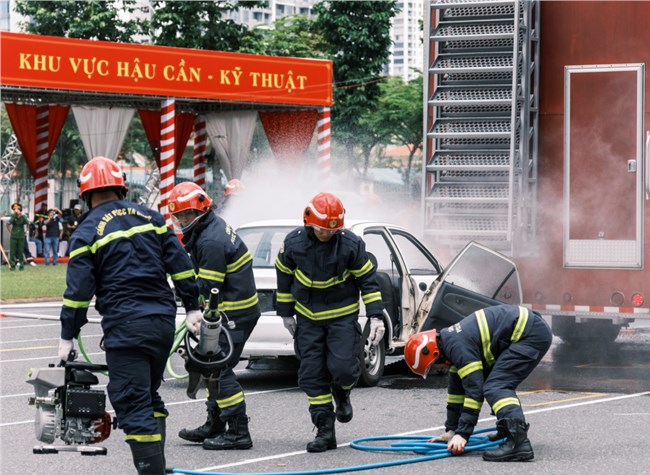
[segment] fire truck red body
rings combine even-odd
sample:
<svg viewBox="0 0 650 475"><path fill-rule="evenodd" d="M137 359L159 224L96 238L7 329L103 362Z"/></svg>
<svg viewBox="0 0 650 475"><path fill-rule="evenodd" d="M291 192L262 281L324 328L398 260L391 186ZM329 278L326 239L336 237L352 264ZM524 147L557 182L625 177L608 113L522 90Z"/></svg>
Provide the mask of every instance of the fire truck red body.
<svg viewBox="0 0 650 475"><path fill-rule="evenodd" d="M504 118L511 126L509 148L510 163L508 173L503 172L503 184L510 194L504 200L504 241L480 228L474 237L468 232L455 235L498 246L505 243L503 251L516 259L521 275L524 303L553 317L553 332L567 341L597 337L612 342L621 327L636 319L650 318L650 242L650 220L647 213L650 206L650 129L650 83L647 78L650 61L650 2L602 1L537 2L531 9L530 2L432 2L429 16L431 37L440 36L429 48L429 70L424 177L425 235L450 234L452 218L440 215L446 198L439 191L452 174L442 168L438 156L463 154L480 142L447 145L445 134L468 119L450 116L437 99L440 90L458 87L459 82L440 60L446 54L448 64L469 53L484 63L499 58L502 51L492 45L495 29L507 28L505 4L514 5L514 12L525 12L514 20L514 31L520 31L519 42L514 39L513 71L525 70L519 79L512 79L513 113ZM482 31L488 23L493 36L474 40L471 54L467 45L450 55L452 40L461 44L471 32ZM499 88L496 73L484 78L483 84L473 84L473 97L486 88ZM474 125L492 113L483 102L474 112ZM478 170L482 186L502 179ZM465 208L455 213L456 221L473 204L467 199ZM472 181L455 176L455 187L462 179L471 188ZM462 31L456 18L464 15ZM484 41L485 48L476 48L477 41ZM482 213L491 213L483 202ZM498 197L493 199L493 206L499 206Z"/></svg>

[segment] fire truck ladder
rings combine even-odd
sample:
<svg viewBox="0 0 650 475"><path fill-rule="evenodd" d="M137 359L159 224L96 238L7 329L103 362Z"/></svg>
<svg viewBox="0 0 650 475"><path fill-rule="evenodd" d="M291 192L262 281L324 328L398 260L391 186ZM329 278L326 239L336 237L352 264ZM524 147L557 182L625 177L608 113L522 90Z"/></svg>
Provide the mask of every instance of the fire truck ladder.
<svg viewBox="0 0 650 475"><path fill-rule="evenodd" d="M0 203L6 194L8 192L13 181L13 176L22 156L22 154L15 134L12 134L3 152L0 162Z"/></svg>
<svg viewBox="0 0 650 475"><path fill-rule="evenodd" d="M539 0L430 0L426 31L431 33L426 45L427 71L425 79L425 160L423 164L423 202L425 235L440 244L456 250L472 239L514 256L524 251L535 230L534 205L536 201L537 163L539 32Z"/></svg>

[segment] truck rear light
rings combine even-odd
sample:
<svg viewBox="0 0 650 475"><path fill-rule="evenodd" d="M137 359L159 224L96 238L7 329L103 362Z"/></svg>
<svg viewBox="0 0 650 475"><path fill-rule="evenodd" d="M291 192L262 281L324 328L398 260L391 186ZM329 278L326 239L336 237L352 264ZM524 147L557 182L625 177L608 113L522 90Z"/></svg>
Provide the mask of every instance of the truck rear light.
<svg viewBox="0 0 650 475"><path fill-rule="evenodd" d="M644 298L642 294L638 293L634 293L631 298L632 303L634 306L639 307L643 305L644 303Z"/></svg>
<svg viewBox="0 0 650 475"><path fill-rule="evenodd" d="M610 298L610 302L615 306L621 306L623 305L625 301L625 297L623 293L619 291L615 291Z"/></svg>

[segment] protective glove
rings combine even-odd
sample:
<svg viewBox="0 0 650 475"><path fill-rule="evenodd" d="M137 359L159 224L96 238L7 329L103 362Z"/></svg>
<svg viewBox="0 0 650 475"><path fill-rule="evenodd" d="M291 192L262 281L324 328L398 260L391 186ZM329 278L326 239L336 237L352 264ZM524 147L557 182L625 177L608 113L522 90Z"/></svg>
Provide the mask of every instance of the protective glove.
<svg viewBox="0 0 650 475"><path fill-rule="evenodd" d="M383 320L379 318L375 317L370 317L370 325L369 338L371 345L377 345L382 339L385 333L385 328Z"/></svg>
<svg viewBox="0 0 650 475"><path fill-rule="evenodd" d="M449 443L453 437L454 437L455 433L453 430L449 430L444 433L436 437L429 440L428 442L434 443L436 442Z"/></svg>
<svg viewBox="0 0 650 475"><path fill-rule="evenodd" d="M457 434L455 434L449 442L448 445L448 451L456 455L463 453L466 443L467 442L465 438Z"/></svg>
<svg viewBox="0 0 650 475"><path fill-rule="evenodd" d="M288 330L292 337L293 336L294 336L297 325L296 318L292 316L288 317L284 316L282 318L284 327Z"/></svg>
<svg viewBox="0 0 650 475"><path fill-rule="evenodd" d="M185 322L186 327L188 331L195 335L195 336L199 334L201 323L203 316L201 311L197 310L194 310L187 312Z"/></svg>
<svg viewBox="0 0 650 475"><path fill-rule="evenodd" d="M60 339L58 350L58 356L60 360L64 361L68 361L68 356L70 352L73 348L73 340Z"/></svg>

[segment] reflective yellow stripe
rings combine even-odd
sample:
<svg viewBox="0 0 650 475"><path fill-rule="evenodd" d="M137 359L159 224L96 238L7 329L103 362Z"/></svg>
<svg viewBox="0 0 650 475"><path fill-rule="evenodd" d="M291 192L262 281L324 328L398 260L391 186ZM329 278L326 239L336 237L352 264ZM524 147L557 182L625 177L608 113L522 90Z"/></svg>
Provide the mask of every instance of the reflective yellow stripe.
<svg viewBox="0 0 650 475"><path fill-rule="evenodd" d="M472 373L472 372L482 370L483 368L482 362L478 361L476 361L466 365L459 369L458 370L458 374L461 379Z"/></svg>
<svg viewBox="0 0 650 475"><path fill-rule="evenodd" d="M161 434L133 434L131 435L126 435L125 440L126 441L132 440L138 442L154 442L162 440Z"/></svg>
<svg viewBox="0 0 650 475"><path fill-rule="evenodd" d="M203 268L199 268L198 278L208 280L220 282L224 282L225 277L225 273L223 273Z"/></svg>
<svg viewBox="0 0 650 475"><path fill-rule="evenodd" d="M519 307L519 317L511 338L511 342L518 342L522 335L528 320L529 315L527 307Z"/></svg>
<svg viewBox="0 0 650 475"><path fill-rule="evenodd" d="M284 303L291 303L295 302L295 299L291 293L287 293L277 292L277 302Z"/></svg>
<svg viewBox="0 0 650 475"><path fill-rule="evenodd" d="M458 369L456 367L452 365L449 369L449 373L458 373Z"/></svg>
<svg viewBox="0 0 650 475"><path fill-rule="evenodd" d="M318 405L331 404L333 400L332 397L332 393L327 393L329 394L325 394L317 396L308 396L308 400L310 405Z"/></svg>
<svg viewBox="0 0 650 475"><path fill-rule="evenodd" d="M236 301L224 301L220 303L220 310L225 312L246 309L251 307L257 304L259 300L257 292L253 296L247 299Z"/></svg>
<svg viewBox="0 0 650 475"><path fill-rule="evenodd" d="M217 399L216 401L219 408L222 409L236 405L244 402L244 395L243 391L241 391L225 399Z"/></svg>
<svg viewBox="0 0 650 475"><path fill-rule="evenodd" d="M480 310L476 312L477 321L481 337L481 341L482 345L484 358L488 365L491 366L495 363L495 359L491 352L490 348L491 342L491 338L485 314L483 310Z"/></svg>
<svg viewBox="0 0 650 475"><path fill-rule="evenodd" d="M166 418L167 416L167 414L161 412L155 411L154 412L154 418Z"/></svg>
<svg viewBox="0 0 650 475"><path fill-rule="evenodd" d="M362 276L366 274L372 270L372 264L370 260L368 260L364 266L361 269L357 270L351 270L351 273L357 278Z"/></svg>
<svg viewBox="0 0 650 475"><path fill-rule="evenodd" d="M305 274L299 269L296 269L295 274L296 279L303 285L310 288L325 289L337 285L346 281L350 276L350 271L346 269L343 273L342 279L338 279L336 276L331 278L326 281L313 281Z"/></svg>
<svg viewBox="0 0 650 475"><path fill-rule="evenodd" d="M289 275L293 275L294 271L282 263L279 258L276 258L275 263L275 267L282 272Z"/></svg>
<svg viewBox="0 0 650 475"><path fill-rule="evenodd" d="M91 245L78 248L70 252L70 259L71 259L85 252L90 252L94 255L99 248L115 240L123 238L129 238L137 234L152 231L158 234L162 234L166 233L168 229L166 225L160 226L155 226L151 223L147 223L147 224L136 226L126 230L121 230L111 233L96 241Z"/></svg>
<svg viewBox="0 0 650 475"><path fill-rule="evenodd" d="M171 275L172 281L176 281L188 278L195 278L196 276L195 271L192 269L185 271L174 274Z"/></svg>
<svg viewBox="0 0 650 475"><path fill-rule="evenodd" d="M91 251L90 250L90 246L82 246L70 252L70 259L71 259L83 253Z"/></svg>
<svg viewBox="0 0 650 475"><path fill-rule="evenodd" d="M464 395L448 394L447 398L447 402L450 404L463 404L465 397Z"/></svg>
<svg viewBox="0 0 650 475"><path fill-rule="evenodd" d="M381 294L378 290L377 292L372 292L361 296L364 303L366 305L373 302L377 301L381 301Z"/></svg>
<svg viewBox="0 0 650 475"><path fill-rule="evenodd" d="M91 301L76 301L64 298L63 301L63 305L72 308L88 308L90 304Z"/></svg>
<svg viewBox="0 0 650 475"><path fill-rule="evenodd" d="M248 262L252 261L252 257L247 250L241 257L234 262L227 265L226 273L234 273Z"/></svg>
<svg viewBox="0 0 650 475"><path fill-rule="evenodd" d="M101 247L115 240L123 238L129 238L137 234L153 231L158 234L163 234L167 232L167 226L165 225L157 227L150 223L133 227L126 230L122 230L110 233L101 239L93 243L90 247L90 252L94 254Z"/></svg>
<svg viewBox="0 0 650 475"><path fill-rule="evenodd" d="M474 399L466 397L464 401L463 406L470 409L480 410L482 405L482 401L478 401Z"/></svg>
<svg viewBox="0 0 650 475"><path fill-rule="evenodd" d="M520 406L520 404L519 400L515 397L510 397L502 399L501 399L497 401L492 405L492 409L495 414L495 415L504 407L510 405L515 405Z"/></svg>
<svg viewBox="0 0 650 475"><path fill-rule="evenodd" d="M354 386L354 383L346 386L341 386L341 388L347 391L347 390L351 390Z"/></svg>
<svg viewBox="0 0 650 475"><path fill-rule="evenodd" d="M359 303L358 301L353 304L347 306L320 312L313 312L297 301L295 307L296 311L304 316L313 320L324 320L348 315L359 311Z"/></svg>

